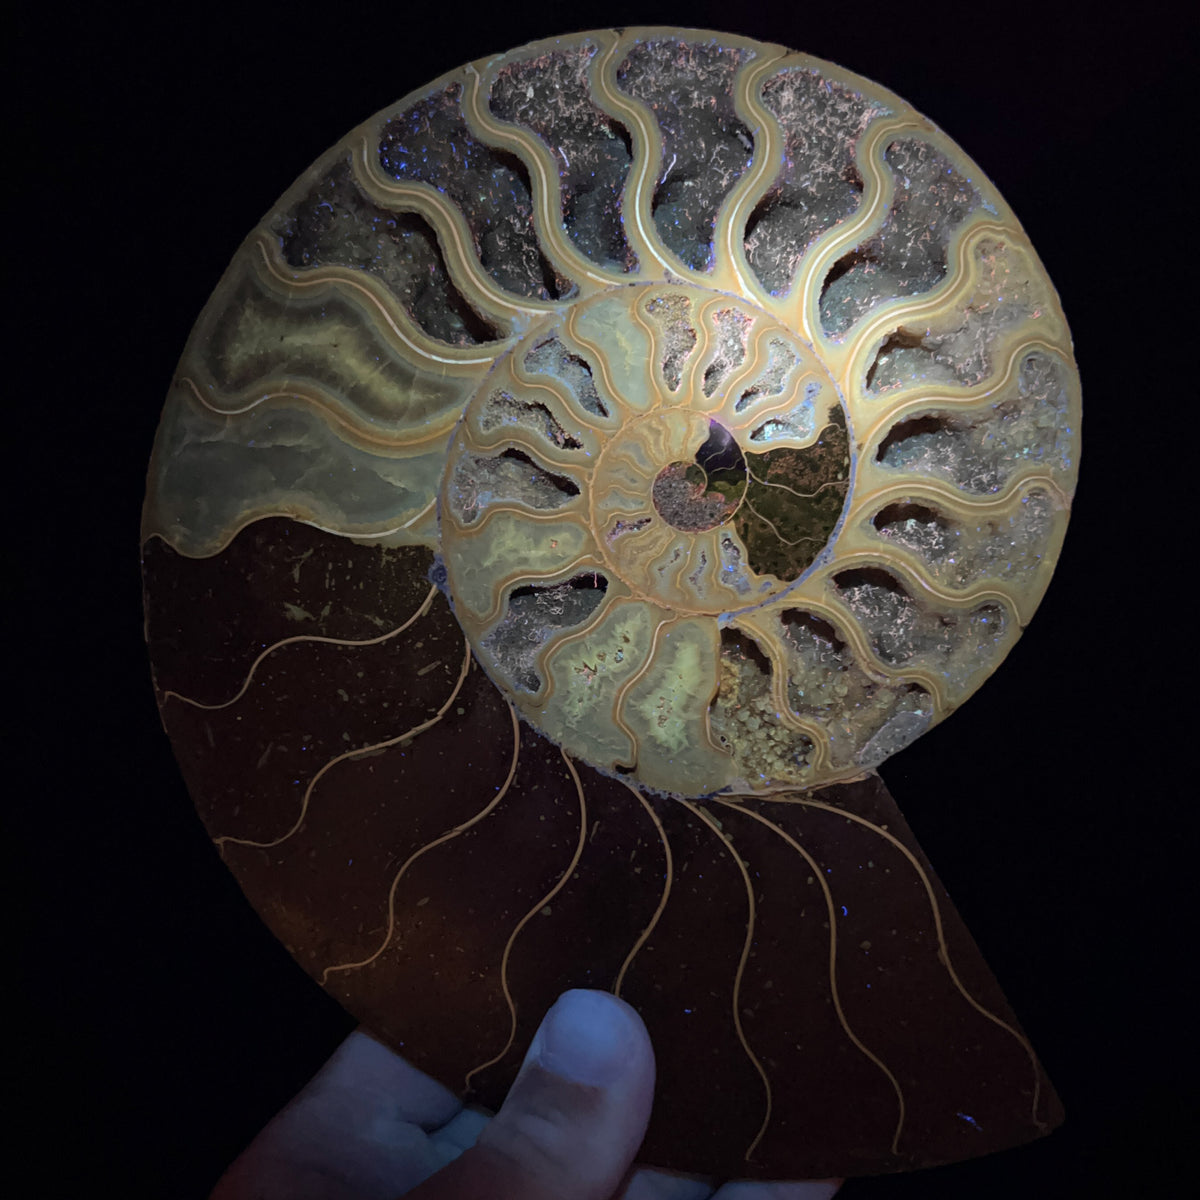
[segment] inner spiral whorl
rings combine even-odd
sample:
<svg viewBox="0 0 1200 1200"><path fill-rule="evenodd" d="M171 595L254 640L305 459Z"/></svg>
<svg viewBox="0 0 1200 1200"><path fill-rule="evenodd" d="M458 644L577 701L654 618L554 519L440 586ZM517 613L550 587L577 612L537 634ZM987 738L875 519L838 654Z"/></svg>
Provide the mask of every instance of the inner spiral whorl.
<svg viewBox="0 0 1200 1200"><path fill-rule="evenodd" d="M466 409L450 448L440 504L440 540L454 611L482 665L523 715L551 740L601 770L631 773L646 786L688 795L708 794L757 772L796 783L808 778L813 745L810 727L785 716L771 716L770 745L719 740L733 707L781 706L760 679L746 678L733 693L723 623L730 614L753 614L783 657L785 634L775 604L788 602L837 531L848 501L853 467L849 421L839 389L815 352L772 315L728 295L675 284L612 288L548 317L498 362Z"/></svg>
<svg viewBox="0 0 1200 1200"><path fill-rule="evenodd" d="M652 498L656 511L672 527L682 532L698 532L714 528L729 521L736 511L746 491L747 472L744 454L731 433L714 419L710 424L709 436L691 461L682 460L670 463L662 469L654 480Z"/></svg>

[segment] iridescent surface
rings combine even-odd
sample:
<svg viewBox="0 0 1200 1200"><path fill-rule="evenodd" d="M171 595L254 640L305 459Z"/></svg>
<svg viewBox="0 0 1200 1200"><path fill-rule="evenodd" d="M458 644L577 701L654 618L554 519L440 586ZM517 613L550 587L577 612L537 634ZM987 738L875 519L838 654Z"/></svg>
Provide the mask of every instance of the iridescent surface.
<svg viewBox="0 0 1200 1200"><path fill-rule="evenodd" d="M1078 461L1079 381L1059 301L1015 217L971 160L896 96L829 63L726 35L636 29L557 39L465 66L363 123L297 181L246 240L200 318L181 361L156 442L145 509L148 620L161 705L202 814L252 898L302 962L353 1009L379 1024L376 974L433 912L406 890L417 860L479 833L510 803L548 812L579 791L578 845L540 848L542 877L517 880L516 854L500 839L488 872L514 875L496 930L470 909L453 927L469 966L459 985L511 1019L507 1042L465 1074L498 1088L529 1005L510 989L511 954L572 878L595 878L591 919L616 940L605 979L585 937L554 978L630 988L671 927L670 884L692 861L671 851L680 813L741 857L773 837L808 867L831 849L796 825L831 785L852 784L963 703L1005 657L1045 591L1064 533ZM837 997L837 908L828 908L827 984L842 1036L894 1111L846 1161L772 1145L771 1096L787 1069L781 1032L759 1049L742 1023L757 908L735 871L713 911L751 906L732 986L732 1053L755 1065L738 1087L766 1091L767 1117L736 1159L746 1174L855 1173L939 1161L1033 1136L1051 1116L1037 1063L1012 1021L967 994L942 945L941 971L1026 1057L1020 1122L974 1149L932 1133L906 1147L906 1106L923 1084L886 1066L911 997L880 1021L874 1050L853 1032ZM325 811L340 811L366 771L392 780L371 836L397 839L373 887L321 900L293 883L335 832L304 848ZM649 822L664 858L644 870L655 903L625 924L605 915L621 856L588 867L586 796L603 795L617 827ZM196 569L242 597L218 627L194 626L181 578ZM850 789L834 803L885 843L897 821ZM905 850L929 899L922 953L950 919L919 851ZM469 775L452 778L427 756L450 753L450 730L476 748ZM430 964L412 957L393 969L416 988ZM263 567L283 542L296 546L291 567ZM465 1001L446 1020L481 1021ZM885 887L863 907L894 905Z"/></svg>

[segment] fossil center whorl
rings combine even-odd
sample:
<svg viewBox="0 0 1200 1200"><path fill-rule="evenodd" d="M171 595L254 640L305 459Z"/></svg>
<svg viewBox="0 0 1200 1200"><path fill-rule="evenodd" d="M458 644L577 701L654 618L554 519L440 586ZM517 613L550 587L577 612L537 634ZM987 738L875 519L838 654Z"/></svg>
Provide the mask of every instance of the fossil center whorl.
<svg viewBox="0 0 1200 1200"><path fill-rule="evenodd" d="M846 507L852 466L847 417L836 386L811 349L768 314L727 294L660 284L611 289L535 326L499 364L470 403L453 442L441 498L442 548L455 609L483 663L531 721L599 769L630 771L652 786L698 794L731 784L732 754L712 731L708 710L721 688L721 627L729 613L755 610L792 589L828 543ZM809 747L802 729L785 738L797 769ZM639 731L652 726L649 752Z"/></svg>
<svg viewBox="0 0 1200 1200"><path fill-rule="evenodd" d="M607 563L636 593L678 612L718 614L757 605L793 584L825 545L840 516L848 490L849 459L845 417L836 388L810 350L768 316L730 298L690 289L623 289L581 320L586 324L621 313L648 330L650 345L640 373L631 373L625 389L641 389L632 399L617 399L630 418L605 444L592 475L589 522Z"/></svg>
<svg viewBox="0 0 1200 1200"><path fill-rule="evenodd" d="M655 478L651 492L655 511L674 529L697 532L710 529L727 522L736 512L745 494L746 482L746 459L734 437L726 427L712 419L707 430L701 425L702 444L691 460L682 459L666 465Z"/></svg>

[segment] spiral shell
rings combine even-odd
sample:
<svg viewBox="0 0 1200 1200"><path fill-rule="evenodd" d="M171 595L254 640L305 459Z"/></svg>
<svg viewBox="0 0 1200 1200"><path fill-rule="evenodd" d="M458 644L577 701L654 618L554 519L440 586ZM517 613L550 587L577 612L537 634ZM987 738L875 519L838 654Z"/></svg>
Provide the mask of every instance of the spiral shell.
<svg viewBox="0 0 1200 1200"><path fill-rule="evenodd" d="M400 563L392 588L421 619L447 601L466 640L458 687L482 668L501 700L577 768L647 797L781 798L861 777L962 704L1002 661L1043 596L1063 538L1078 462L1079 382L1059 301L1020 225L993 187L961 150L895 95L824 61L724 34L637 29L549 40L461 68L369 119L309 169L246 239L195 327L169 395L152 461L144 518L151 642L187 595L166 599L154 555L219 562L252 535L262 557L279 517ZM205 712L248 701L265 658L290 641L371 645L370 623L289 601L290 611L264 616L261 636L227 647L242 685L205 697L173 690L165 662L188 652L177 632L154 651L165 718L182 704ZM221 833L226 847L279 847L311 820L310 799L331 763L413 741L452 710L446 705L393 738L358 736L308 779L291 828ZM209 827L226 820L206 800Z"/></svg>

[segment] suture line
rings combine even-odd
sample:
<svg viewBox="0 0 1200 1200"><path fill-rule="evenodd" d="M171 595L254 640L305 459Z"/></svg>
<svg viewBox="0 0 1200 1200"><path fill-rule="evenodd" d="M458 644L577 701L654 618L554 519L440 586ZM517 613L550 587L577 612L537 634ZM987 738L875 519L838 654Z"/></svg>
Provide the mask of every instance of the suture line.
<svg viewBox="0 0 1200 1200"><path fill-rule="evenodd" d="M330 973L348 971L368 965L379 957L391 942L395 929L395 896L400 881L414 862L431 850L454 839L487 817L500 803L508 792L515 775L518 763L520 742L520 728L515 709L509 703L509 710L512 718L514 743L511 763L506 779L491 801L475 815L419 848L406 859L394 876L388 892L387 909L387 924L383 941L371 955L359 961L342 963L327 967L323 970L320 983L324 986Z"/></svg>
<svg viewBox="0 0 1200 1200"><path fill-rule="evenodd" d="M945 936L940 907L927 874L912 852L897 838L887 830L851 812L823 802L802 798L797 801L803 806L817 808L855 822L871 830L895 846L908 860L916 872L927 894L934 919L940 959L956 988L968 1003L984 1017L1004 1030L1020 1044L1029 1057L1034 1074L1033 1100L1031 1118L1034 1124L1043 1129L1046 1124L1038 1120L1037 1111L1040 1100L1041 1078L1036 1056L1028 1040L1004 1020L987 1009L972 997L959 978L952 964Z"/></svg>
<svg viewBox="0 0 1200 1200"><path fill-rule="evenodd" d="M784 537L772 521L758 512L747 498L743 497L743 503L756 518L768 526L779 541L786 546L795 546L806 541L814 541L821 542L820 538L814 535L802 535L796 539L790 540Z"/></svg>
<svg viewBox="0 0 1200 1200"><path fill-rule="evenodd" d="M760 1127L745 1152L744 1159L749 1162L768 1128L772 1113L772 1091L769 1079L760 1061L751 1048L742 1026L740 1010L740 988L753 939L755 920L755 902L752 883L746 867L731 840L720 828L714 818L701 807L685 799L679 801L709 827L726 848L741 874L745 886L748 908L746 933L732 988L732 1016L738 1039L760 1078L765 1092L765 1111Z"/></svg>
<svg viewBox="0 0 1200 1200"><path fill-rule="evenodd" d="M779 826L752 809L717 799L724 806L749 816L773 831L804 858L820 885L825 899L829 920L829 966L831 998L838 1021L849 1039L887 1078L896 1094L899 1112L890 1151L899 1156L898 1146L906 1115L906 1106L902 1090L894 1074L857 1036L850 1027L841 1004L836 977L836 964L837 942L835 909L831 892L823 872L811 854Z"/></svg>
<svg viewBox="0 0 1200 1200"><path fill-rule="evenodd" d="M421 605L403 624L388 632L371 639L359 640L334 638L320 635L297 635L280 640L263 650L252 663L241 687L231 698L223 702L208 704L192 699L172 690L163 692L163 700L175 699L199 709L213 711L228 707L241 698L248 688L258 667L265 658L284 646L299 643L319 643L358 648L381 644L405 631L428 611L438 590L436 585L431 585Z"/></svg>
<svg viewBox="0 0 1200 1200"><path fill-rule="evenodd" d="M517 937L532 918L550 903L571 877L582 855L587 833L587 820L586 803L581 781L572 761L565 751L560 751L575 784L579 803L579 838L572 858L556 883L520 920L508 938L502 954L500 972L502 989L510 1016L510 1027L508 1036L501 1050L490 1059L471 1069L464 1079L464 1090L470 1090L472 1077L503 1059L512 1045L515 1038L517 1021L516 1005L509 988L507 975L510 956Z"/></svg>
<svg viewBox="0 0 1200 1200"><path fill-rule="evenodd" d="M458 679L450 695L434 716L401 734L374 744L343 752L324 764L307 785L301 804L300 813L291 827L282 835L268 842L222 835L213 839L215 845L221 847L227 844L241 845L258 848L271 848L280 844L295 834L304 822L311 797L317 784L324 775L340 762L373 753L410 740L437 724L455 701L465 681L471 662L471 650L469 641L464 637L465 655Z"/></svg>
<svg viewBox="0 0 1200 1200"><path fill-rule="evenodd" d="M673 858L668 838L660 818L641 791L625 780L620 781L633 793L645 809L655 826L662 845L665 857L665 876L663 890L657 907L649 922L628 953L616 977L612 990L614 995L620 996L625 977L634 959L650 937L665 909L673 884L674 873Z"/></svg>

